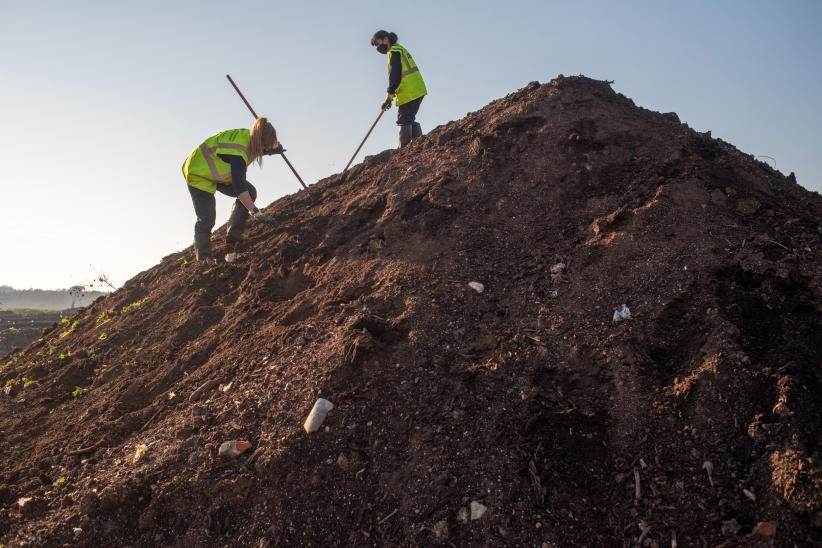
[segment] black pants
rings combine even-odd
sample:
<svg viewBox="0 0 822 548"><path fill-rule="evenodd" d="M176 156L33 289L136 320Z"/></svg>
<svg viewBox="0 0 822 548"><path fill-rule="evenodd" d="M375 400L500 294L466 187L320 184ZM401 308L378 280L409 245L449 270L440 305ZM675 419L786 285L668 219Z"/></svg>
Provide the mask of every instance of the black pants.
<svg viewBox="0 0 822 548"><path fill-rule="evenodd" d="M412 125L414 122L422 101L424 97L420 97L420 98L413 100L398 107L398 114L397 125Z"/></svg>
<svg viewBox="0 0 822 548"><path fill-rule="evenodd" d="M215 195L191 186L187 185L192 198L194 208L197 219L195 226L195 234L210 235L216 221L216 202ZM237 196L231 184L217 184L217 191L232 198ZM257 194L255 187L248 181L247 186L252 200L256 200ZM236 200L235 207L240 201Z"/></svg>

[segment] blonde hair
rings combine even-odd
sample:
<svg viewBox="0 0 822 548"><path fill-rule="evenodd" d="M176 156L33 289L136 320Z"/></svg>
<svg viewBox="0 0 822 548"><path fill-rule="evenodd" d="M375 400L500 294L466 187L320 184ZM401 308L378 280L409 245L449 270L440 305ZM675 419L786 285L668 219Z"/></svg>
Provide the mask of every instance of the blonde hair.
<svg viewBox="0 0 822 548"><path fill-rule="evenodd" d="M262 167L263 155L265 151L265 142L273 138L276 143L277 137L276 130L266 117L261 117L256 119L250 131L249 164L255 161Z"/></svg>

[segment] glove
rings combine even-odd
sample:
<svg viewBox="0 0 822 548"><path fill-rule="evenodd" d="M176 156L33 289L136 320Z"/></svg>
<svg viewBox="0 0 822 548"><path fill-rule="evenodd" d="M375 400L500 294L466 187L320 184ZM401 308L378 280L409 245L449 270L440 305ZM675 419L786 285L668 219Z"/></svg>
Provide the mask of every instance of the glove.
<svg viewBox="0 0 822 548"><path fill-rule="evenodd" d="M394 94L388 94L385 101L384 102L381 107L382 111L385 111L391 108L393 100L395 96Z"/></svg>
<svg viewBox="0 0 822 548"><path fill-rule="evenodd" d="M276 147L265 152L264 154L267 155L281 154L286 151L283 147L281 143L278 143L277 147Z"/></svg>
<svg viewBox="0 0 822 548"><path fill-rule="evenodd" d="M255 207L250 213L254 221L263 223L268 224L275 224L276 222L274 218L270 216L263 213L262 211Z"/></svg>

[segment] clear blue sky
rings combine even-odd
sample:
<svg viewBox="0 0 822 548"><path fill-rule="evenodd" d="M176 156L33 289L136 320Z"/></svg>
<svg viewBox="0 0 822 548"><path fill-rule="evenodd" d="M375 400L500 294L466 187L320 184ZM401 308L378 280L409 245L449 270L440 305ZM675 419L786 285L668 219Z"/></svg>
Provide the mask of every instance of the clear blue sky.
<svg viewBox="0 0 822 548"><path fill-rule="evenodd" d="M223 76L230 72L259 113L271 117L294 165L309 184L341 170L376 115L386 87L385 59L369 46L370 35L380 27L396 32L420 65L430 91L418 118L425 130L465 115L533 80L547 81L560 73L615 80L614 88L649 109L677 112L682 120L700 131L709 130L748 153L772 156L783 173L794 171L803 187L822 191L822 156L819 151L822 117L822 1L523 1L307 2L117 1L0 1L0 158L3 168L0 177L0 285L53 288L91 281L99 273L106 273L118 284L191 243L194 214L179 167L191 150L206 137L223 129L248 126L251 118ZM249 171L263 206L299 187L279 157ZM360 157L395 145L394 110L371 137ZM218 194L218 225L225 221L232 201Z"/></svg>

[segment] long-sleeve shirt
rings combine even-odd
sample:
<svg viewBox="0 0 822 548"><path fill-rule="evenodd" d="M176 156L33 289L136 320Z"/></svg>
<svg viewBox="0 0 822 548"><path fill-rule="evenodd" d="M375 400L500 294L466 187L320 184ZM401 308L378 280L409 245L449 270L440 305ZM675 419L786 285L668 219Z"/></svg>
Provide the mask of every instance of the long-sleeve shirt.
<svg viewBox="0 0 822 548"><path fill-rule="evenodd" d="M392 52L388 52L391 57L390 62L391 64L389 80L389 85L387 91L389 93L395 93L400 84L402 76L402 67L401 56Z"/></svg>
<svg viewBox="0 0 822 548"><path fill-rule="evenodd" d="M248 191L248 186L246 178L247 172L247 167L245 161L241 156L226 154L219 154L218 157L223 161L229 164L231 169L232 187L237 196L244 192Z"/></svg>

